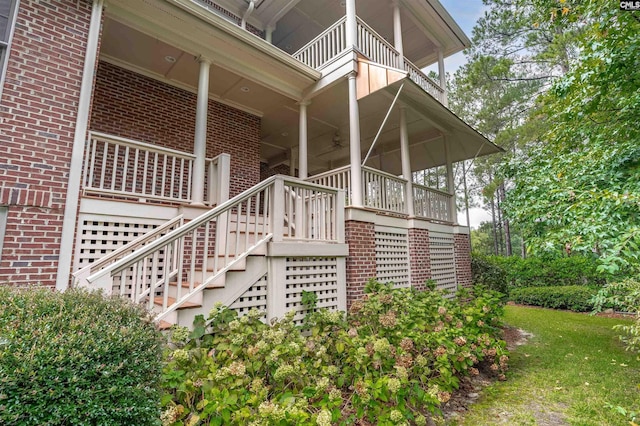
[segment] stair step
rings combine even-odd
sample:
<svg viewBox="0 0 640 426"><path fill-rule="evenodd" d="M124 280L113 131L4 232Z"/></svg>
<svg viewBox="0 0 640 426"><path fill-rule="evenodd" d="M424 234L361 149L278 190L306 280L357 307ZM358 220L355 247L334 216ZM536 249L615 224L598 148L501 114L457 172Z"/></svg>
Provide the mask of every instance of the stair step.
<svg viewBox="0 0 640 426"><path fill-rule="evenodd" d="M200 304L187 301L183 303L179 309L185 309L198 308L203 306ZM158 306L162 306L164 300L163 296L156 296L158 297L154 297L154 303ZM176 301L176 299L172 297L168 297L168 306L169 306L173 305Z"/></svg>
<svg viewBox="0 0 640 426"><path fill-rule="evenodd" d="M169 330L174 324L171 323L163 320L160 320L157 325L159 330L164 331Z"/></svg>

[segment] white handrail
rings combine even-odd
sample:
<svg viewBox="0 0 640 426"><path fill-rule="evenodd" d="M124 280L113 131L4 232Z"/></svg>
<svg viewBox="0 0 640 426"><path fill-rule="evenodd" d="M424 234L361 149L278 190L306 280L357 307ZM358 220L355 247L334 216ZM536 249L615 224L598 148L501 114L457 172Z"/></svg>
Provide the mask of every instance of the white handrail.
<svg viewBox="0 0 640 426"><path fill-rule="evenodd" d="M93 274L86 279L90 284L112 295L114 291L139 303L144 302L158 313L155 319L160 320L189 301L194 295L202 291L238 262L269 240L278 241L289 239L330 242L342 242L341 223L344 214L338 190L311 184L296 179L278 175L268 179L239 195L206 212L200 216ZM286 204L287 192L296 194L300 202ZM285 224L285 210L296 224L295 230Z"/></svg>

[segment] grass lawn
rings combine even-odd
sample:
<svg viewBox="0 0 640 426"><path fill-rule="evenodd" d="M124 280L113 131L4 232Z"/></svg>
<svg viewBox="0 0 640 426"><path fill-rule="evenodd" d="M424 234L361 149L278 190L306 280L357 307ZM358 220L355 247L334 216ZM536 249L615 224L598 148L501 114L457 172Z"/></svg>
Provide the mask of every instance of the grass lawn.
<svg viewBox="0 0 640 426"><path fill-rule="evenodd" d="M634 354L625 351L612 326L626 320L591 316L569 312L513 306L506 307L505 323L530 332L534 335L526 344L512 351L508 381L497 382L484 389L478 402L471 407L465 418L453 424L464 425L491 425L498 424L521 425L630 425L629 420L614 411L608 404L640 410L640 363Z"/></svg>

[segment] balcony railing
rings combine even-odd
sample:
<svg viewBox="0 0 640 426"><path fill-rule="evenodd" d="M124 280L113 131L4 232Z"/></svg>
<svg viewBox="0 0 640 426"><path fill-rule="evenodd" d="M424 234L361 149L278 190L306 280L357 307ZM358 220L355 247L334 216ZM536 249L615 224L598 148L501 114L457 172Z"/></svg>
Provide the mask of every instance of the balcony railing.
<svg viewBox="0 0 640 426"><path fill-rule="evenodd" d="M108 195L126 199L134 199L139 201L152 200L173 203L190 203L194 197L191 191L195 156L192 154L115 136L92 132L86 147L83 178L83 190L85 194ZM225 153L213 159L206 159L206 173L204 177L207 187L203 196L206 205L215 205L228 199L229 156Z"/></svg>
<svg viewBox="0 0 640 426"><path fill-rule="evenodd" d="M451 195L445 192L414 183L413 182L414 210L416 216L432 219L445 222L453 222L453 216L451 210Z"/></svg>
<svg viewBox="0 0 640 426"><path fill-rule="evenodd" d="M408 71L410 79L441 103L445 104L445 96L444 89L435 81L422 72L419 68L406 58L401 56L395 48L361 19L357 17L357 48L371 61L387 66ZM338 21L295 53L293 57L315 69L321 70L348 47L346 43L346 16Z"/></svg>
<svg viewBox="0 0 640 426"><path fill-rule="evenodd" d="M368 167L363 167L362 173L363 189L363 201L364 207L386 212L404 214L408 213L406 201L406 180L390 174ZM418 184L412 183L414 199L414 213L416 217L448 223L453 222L453 215L451 211L451 195L441 191ZM351 190L351 174L349 165L310 177L307 181L320 185L345 190L346 206L352 205Z"/></svg>
<svg viewBox="0 0 640 426"><path fill-rule="evenodd" d="M346 48L346 17L343 17L329 28L312 40L295 53L294 52L293 57L315 69L321 69L326 65Z"/></svg>

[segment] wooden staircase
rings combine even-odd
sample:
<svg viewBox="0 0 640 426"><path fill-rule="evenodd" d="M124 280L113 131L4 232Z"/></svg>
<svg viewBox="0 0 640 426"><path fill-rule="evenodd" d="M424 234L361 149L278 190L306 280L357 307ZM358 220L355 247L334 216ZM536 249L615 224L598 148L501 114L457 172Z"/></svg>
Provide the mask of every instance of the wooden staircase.
<svg viewBox="0 0 640 426"><path fill-rule="evenodd" d="M255 284L267 276L270 262L267 250L269 243L312 243L332 244L344 242L344 195L342 191L313 184L285 176L273 176L248 190L186 222L180 217L132 242L74 274L76 286L100 289L106 294L118 294L144 306L156 313L155 318L163 328L175 324L191 326L196 314L207 315L215 303L231 305ZM273 311L270 315L275 316L284 314ZM271 283L266 291L274 291Z"/></svg>

